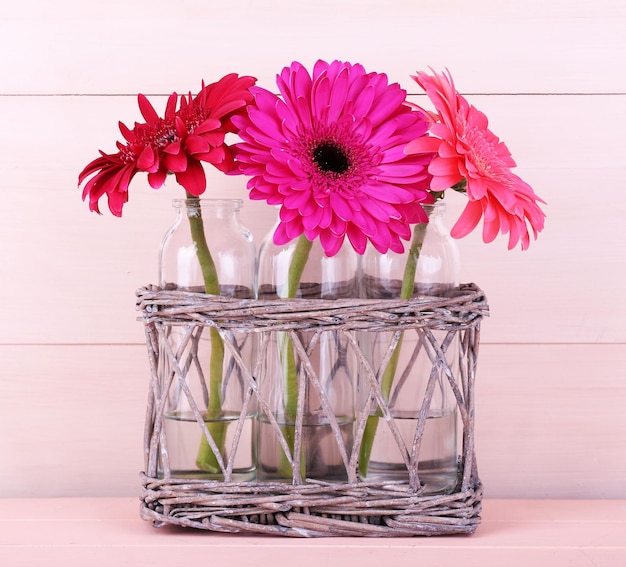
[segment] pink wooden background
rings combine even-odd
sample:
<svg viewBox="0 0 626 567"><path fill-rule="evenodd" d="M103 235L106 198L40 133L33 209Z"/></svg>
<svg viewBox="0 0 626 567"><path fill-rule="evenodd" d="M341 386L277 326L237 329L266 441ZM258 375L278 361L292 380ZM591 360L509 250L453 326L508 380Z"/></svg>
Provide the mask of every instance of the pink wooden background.
<svg viewBox="0 0 626 567"><path fill-rule="evenodd" d="M0 310L0 497L47 496L128 496L137 494L142 463L142 432L148 373L142 325L135 320L134 290L156 279L156 255L161 237L173 216L169 201L182 193L174 184L155 193L137 176L123 219L90 214L76 187L77 174L100 150L113 151L118 119L130 124L139 117L135 95L143 91L162 109L168 92L197 90L202 79L213 81L230 71L256 75L262 85L272 89L274 74L295 59L309 65L319 58L359 61L370 70L385 72L415 94L409 75L419 69L449 67L461 91L489 116L493 130L505 140L519 164L518 171L548 203L546 230L528 252L506 252L506 237L486 246L477 233L460 242L464 280L478 282L488 294L493 316L485 322L480 360L477 421L479 469L490 498L626 498L626 241L622 233L626 216L626 3L616 0L410 1L400 0L298 1L98 0L25 0L4 4L0 16L0 278L3 300ZM274 215L266 205L246 201L242 219L260 240ZM211 174L209 196L246 198L245 179ZM450 202L450 224L464 203L457 199Z"/></svg>

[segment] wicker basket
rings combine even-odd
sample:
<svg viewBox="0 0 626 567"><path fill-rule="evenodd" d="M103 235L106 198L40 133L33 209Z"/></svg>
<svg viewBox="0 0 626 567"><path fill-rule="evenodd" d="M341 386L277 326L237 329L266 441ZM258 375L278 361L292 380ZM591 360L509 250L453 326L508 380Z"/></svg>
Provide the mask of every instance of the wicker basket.
<svg viewBox="0 0 626 567"><path fill-rule="evenodd" d="M151 372L145 436L146 471L141 475L143 484L141 516L157 525L176 525L212 531L254 533L300 537L333 536L363 536L378 537L474 533L480 521L482 489L477 472L474 450L474 387L481 319L489 312L484 294L475 284L464 284L450 297L422 296L409 300L243 300L191 292L162 290L153 286L137 290L138 304L145 327ZM462 359L457 375L448 368L446 375L457 404L463 443L458 465L458 486L452 494L424 495L416 471L409 471L410 482L367 482L360 480L357 472L359 447L369 408L365 408L357 417L354 447L346 459L347 482L324 482L307 479L290 483L253 481L233 482L226 470L224 481L172 478L168 471L158 475L158 451L162 437L163 407L157 375L160 341L164 340L165 329L172 325L216 327L220 331L226 347L236 356L236 346L229 341L229 331L256 333L261 338L274 331L288 331L297 347L299 330L320 332L334 330L344 334L360 359L364 360L356 336L359 331L395 331L397 337L405 330L417 329L432 338L431 330L446 331L447 337L458 334ZM241 368L260 407L267 407L257 388L252 368ZM378 386L375 398L387 423L393 421ZM434 342L432 365L443 364L441 348ZM375 372L368 377L376 389ZM307 356L303 349L298 356ZM314 374L306 379L316 380Z"/></svg>

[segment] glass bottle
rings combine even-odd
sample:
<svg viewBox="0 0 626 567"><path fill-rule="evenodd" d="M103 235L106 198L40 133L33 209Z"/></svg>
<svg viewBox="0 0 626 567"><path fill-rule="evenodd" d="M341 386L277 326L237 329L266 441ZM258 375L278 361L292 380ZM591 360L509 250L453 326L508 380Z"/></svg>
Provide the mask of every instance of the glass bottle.
<svg viewBox="0 0 626 567"><path fill-rule="evenodd" d="M166 477L246 480L254 476L255 460L252 439L252 419L256 411L256 401L253 397L245 373L235 360L225 341L230 342L250 369L254 354L254 340L251 334L228 331L221 335L217 330L199 322L180 324L169 323L160 329L158 374L164 403L163 418L165 434L161 440L159 470ZM159 257L159 286L165 290L180 290L241 298L255 298L256 254L251 234L239 221L240 200L176 199L173 203L177 219L164 236ZM215 445L211 446L209 434Z"/></svg>
<svg viewBox="0 0 626 567"><path fill-rule="evenodd" d="M317 333L312 330L297 330L296 335L303 348L297 348L288 332L274 332L270 335L259 378L260 395L268 402L275 425L267 413L260 408L257 420L257 475L260 480L300 482L307 478L339 481L347 479L347 470L352 448L355 417L357 360L345 336L336 329ZM347 241L335 256L327 258L318 240L310 242L303 236L284 245L275 245L272 230L262 243L259 253L259 299L291 298L310 299L333 299L358 297L359 257ZM294 259L306 258L301 277L289 282ZM296 423L299 404L302 409L301 441L296 443ZM292 467L280 439L282 435L293 463L300 463ZM312 379L307 369L308 362L316 378ZM303 351L307 352L307 360L303 359Z"/></svg>
<svg viewBox="0 0 626 567"><path fill-rule="evenodd" d="M426 494L453 492L457 483L457 458L459 451L457 435L457 405L443 364L437 361L433 340L445 353L445 363L455 376L459 376L459 344L458 333L449 334L448 330L424 329L410 329L402 332L385 371L377 374L382 392L405 446L400 446L387 422L382 418L376 403L372 403L360 453L359 465L361 476L368 480L410 480L409 470L417 464L417 477ZM460 268L458 249L443 221L445 203L424 206L430 222L414 225L412 242L405 245L405 252L381 254L369 247L363 258L363 297L385 299L413 297L417 295L446 296L458 289ZM375 372L379 369L394 337L394 331L361 333L360 340ZM370 383L364 379L359 383L359 399L362 409L371 397ZM405 458L413 453L414 440L420 437L418 428L424 427L418 453L407 467ZM433 393L430 402L424 402L426 391ZM423 408L426 418L420 426L419 415Z"/></svg>

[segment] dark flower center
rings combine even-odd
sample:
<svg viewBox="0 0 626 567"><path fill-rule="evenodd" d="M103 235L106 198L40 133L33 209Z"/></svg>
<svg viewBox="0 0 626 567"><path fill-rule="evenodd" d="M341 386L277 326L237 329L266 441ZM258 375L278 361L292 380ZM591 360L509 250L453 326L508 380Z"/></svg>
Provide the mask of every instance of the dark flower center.
<svg viewBox="0 0 626 567"><path fill-rule="evenodd" d="M346 155L341 147L329 142L324 142L315 148L313 152L313 158L320 170L324 172L331 172L337 174L343 173L350 168L350 162L347 155Z"/></svg>

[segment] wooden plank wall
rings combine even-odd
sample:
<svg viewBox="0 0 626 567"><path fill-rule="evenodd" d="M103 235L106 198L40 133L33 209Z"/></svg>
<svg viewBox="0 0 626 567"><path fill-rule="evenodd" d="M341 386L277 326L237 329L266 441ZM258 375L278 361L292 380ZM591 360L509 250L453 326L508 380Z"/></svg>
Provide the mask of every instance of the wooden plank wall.
<svg viewBox="0 0 626 567"><path fill-rule="evenodd" d="M142 327L135 319L134 290L156 279L156 255L162 234L173 217L169 200L182 194L174 184L155 192L137 176L123 219L89 213L76 186L77 172L101 150L114 151L118 119L130 124L139 117L135 93L147 93L161 110L170 91L197 91L201 80L212 81L231 71L255 75L263 86L274 88L274 75L294 59L310 65L318 58L358 61L417 92L408 75L419 69L449 67L461 91L489 116L492 129L505 140L519 164L518 171L548 203L546 230L528 252L506 251L506 238L485 246L477 233L460 242L464 280L478 282L488 293L493 315L484 325L480 362L477 422L479 467L489 497L626 498L626 302L624 298L626 243L622 233L626 211L626 142L626 4L618 0L474 0L348 1L241 0L234 2L187 0L23 0L5 5L0 14L0 277L3 299L0 314L0 497L133 495L138 492L144 407L148 375ZM265 204L246 202L242 219L260 241L274 215ZM246 197L245 179L211 174L209 195ZM450 200L450 223L463 207L463 200Z"/></svg>

